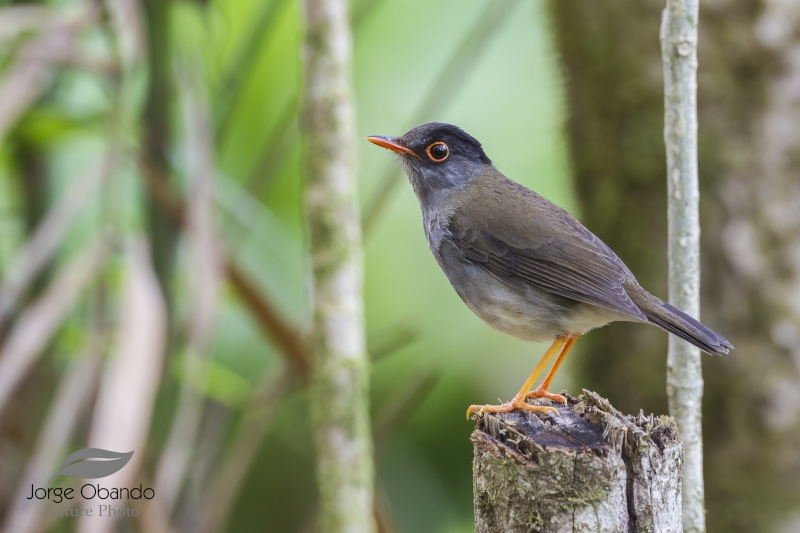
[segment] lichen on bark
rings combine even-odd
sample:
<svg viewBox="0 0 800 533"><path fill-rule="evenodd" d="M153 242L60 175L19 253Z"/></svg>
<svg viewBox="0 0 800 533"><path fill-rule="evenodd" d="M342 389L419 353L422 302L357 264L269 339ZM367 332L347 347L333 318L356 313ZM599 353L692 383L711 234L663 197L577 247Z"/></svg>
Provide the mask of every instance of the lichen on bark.
<svg viewBox="0 0 800 533"><path fill-rule="evenodd" d="M363 256L356 190L355 112L351 83L352 39L349 26L348 3L344 0L305 0L305 37L306 82L303 127L307 141L306 155L307 179L305 198L310 240L310 254L314 284L314 341L312 371L309 393L316 448L320 532L325 533L368 533L374 530L372 509L374 480L368 404L368 360L366 356L362 291L363 277Z"/></svg>
<svg viewBox="0 0 800 533"><path fill-rule="evenodd" d="M559 532L649 532L677 533L681 531L681 477L682 451L674 420L668 417L623 416L606 401L595 393L585 391L580 399L568 396L569 407L559 407L559 416L539 415L520 411L498 414L487 413L478 417L472 439L475 454L473 468L476 533Z"/></svg>

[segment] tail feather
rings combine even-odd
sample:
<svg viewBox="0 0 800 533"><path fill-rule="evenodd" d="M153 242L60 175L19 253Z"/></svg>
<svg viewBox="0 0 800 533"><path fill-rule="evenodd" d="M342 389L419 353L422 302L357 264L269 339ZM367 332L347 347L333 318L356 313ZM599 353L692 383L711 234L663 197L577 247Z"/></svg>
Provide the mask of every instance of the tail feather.
<svg viewBox="0 0 800 533"><path fill-rule="evenodd" d="M732 344L719 334L677 308L665 302L653 298L650 305L640 307L650 322L664 330L696 346L709 354L726 354L733 348Z"/></svg>

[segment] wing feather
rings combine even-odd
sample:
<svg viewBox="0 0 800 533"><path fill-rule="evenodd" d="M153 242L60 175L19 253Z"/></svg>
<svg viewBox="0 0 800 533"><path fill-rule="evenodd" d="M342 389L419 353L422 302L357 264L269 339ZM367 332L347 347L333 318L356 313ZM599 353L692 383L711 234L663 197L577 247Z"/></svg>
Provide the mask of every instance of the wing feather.
<svg viewBox="0 0 800 533"><path fill-rule="evenodd" d="M632 275L625 265L605 244L575 221L557 235L548 235L542 232L529 231L524 235L507 230L508 225L501 231L492 232L489 224L485 221L478 227L457 210L450 219L448 230L454 242L467 259L479 265L507 284L519 289L534 287L568 298L625 314L641 320L648 320L628 295L623 285Z"/></svg>

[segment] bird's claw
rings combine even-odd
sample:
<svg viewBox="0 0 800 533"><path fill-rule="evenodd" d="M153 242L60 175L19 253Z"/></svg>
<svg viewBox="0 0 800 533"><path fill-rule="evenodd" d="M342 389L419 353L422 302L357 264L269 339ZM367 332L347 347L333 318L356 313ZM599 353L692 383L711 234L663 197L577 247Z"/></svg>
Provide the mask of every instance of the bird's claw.
<svg viewBox="0 0 800 533"><path fill-rule="evenodd" d="M486 412L492 412L496 413L503 412L510 412L519 409L534 412L551 412L557 415L560 413L555 407L532 404L528 404L522 399L516 398L508 402L497 405L471 405L467 411L467 420L477 411L480 415Z"/></svg>
<svg viewBox="0 0 800 533"><path fill-rule="evenodd" d="M526 399L529 398L545 398L549 399L554 402L563 404L564 406L568 406L567 399L562 395L554 393L550 393L540 388L536 389L525 394Z"/></svg>

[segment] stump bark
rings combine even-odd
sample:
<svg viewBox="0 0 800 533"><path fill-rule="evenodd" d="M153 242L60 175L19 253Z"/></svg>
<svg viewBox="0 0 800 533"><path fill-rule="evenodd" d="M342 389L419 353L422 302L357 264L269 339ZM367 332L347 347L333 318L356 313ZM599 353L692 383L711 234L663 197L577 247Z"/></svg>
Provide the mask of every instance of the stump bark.
<svg viewBox="0 0 800 533"><path fill-rule="evenodd" d="M471 437L474 447L473 478L476 533L630 532L677 533L682 532L681 513L681 470L683 454L674 419L666 416L623 415L596 393L585 390L579 399L566 395L569 407L559 407L559 416L527 412L487 413L476 417L476 428Z"/></svg>

